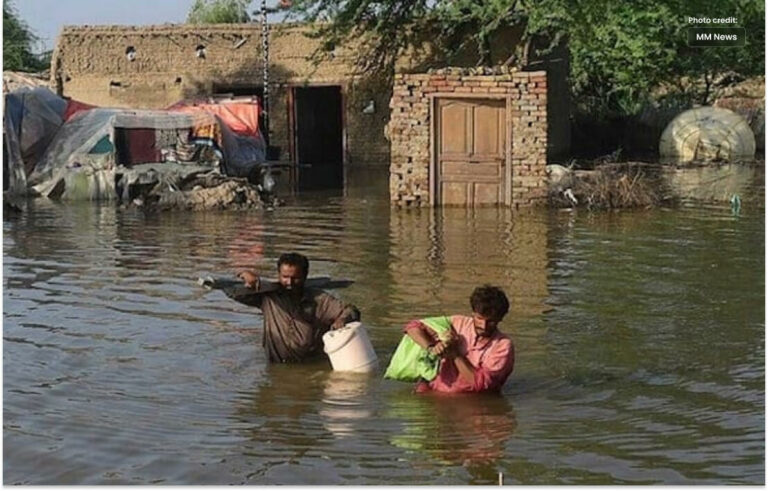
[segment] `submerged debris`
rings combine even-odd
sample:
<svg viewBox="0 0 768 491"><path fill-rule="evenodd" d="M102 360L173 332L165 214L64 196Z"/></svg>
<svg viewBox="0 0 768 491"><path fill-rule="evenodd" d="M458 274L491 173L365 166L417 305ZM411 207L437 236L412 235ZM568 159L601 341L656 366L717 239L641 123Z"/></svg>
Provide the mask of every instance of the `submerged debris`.
<svg viewBox="0 0 768 491"><path fill-rule="evenodd" d="M275 206L279 203L274 200L264 199L260 194L258 186L250 183L244 178L235 178L212 174L205 174L192 177L175 184L160 182L132 197L131 205L157 210L179 209L192 210L217 209L249 209Z"/></svg>
<svg viewBox="0 0 768 491"><path fill-rule="evenodd" d="M66 201L106 201L132 205L189 209L275 206L273 172L265 160L266 145L258 126L258 118L261 110L256 100L217 101L203 100L180 101L164 110L101 108L58 96L48 89L38 87L33 89L22 89L6 95L3 161L8 193L14 195L28 195Z"/></svg>
<svg viewBox="0 0 768 491"><path fill-rule="evenodd" d="M568 171L567 175L559 179L557 185L550 185L548 200L550 206L558 208L569 208L577 205L592 209L645 208L656 206L670 199L670 193L666 192L666 186L661 176L661 166L637 162L607 163L596 166L594 170L584 171ZM559 174L563 174L562 169L557 169Z"/></svg>

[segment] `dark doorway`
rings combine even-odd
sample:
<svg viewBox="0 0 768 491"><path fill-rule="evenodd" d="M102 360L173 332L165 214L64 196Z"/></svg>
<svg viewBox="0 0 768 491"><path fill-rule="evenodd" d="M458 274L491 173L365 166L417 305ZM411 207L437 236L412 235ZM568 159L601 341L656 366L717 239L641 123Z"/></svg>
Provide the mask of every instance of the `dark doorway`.
<svg viewBox="0 0 768 491"><path fill-rule="evenodd" d="M341 87L337 86L305 87L295 88L295 139L297 162L300 166L299 171L299 189L326 189L343 187L343 132Z"/></svg>
<svg viewBox="0 0 768 491"><path fill-rule="evenodd" d="M156 129L152 128L115 128L114 133L114 141L116 156L116 164L128 167L138 164L156 162L161 162L160 150L156 145Z"/></svg>

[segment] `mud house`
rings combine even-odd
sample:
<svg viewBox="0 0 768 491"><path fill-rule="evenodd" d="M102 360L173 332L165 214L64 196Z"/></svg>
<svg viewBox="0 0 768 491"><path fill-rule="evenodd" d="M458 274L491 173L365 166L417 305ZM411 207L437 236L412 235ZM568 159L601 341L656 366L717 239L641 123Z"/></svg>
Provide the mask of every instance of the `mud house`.
<svg viewBox="0 0 768 491"><path fill-rule="evenodd" d="M270 41L270 77L269 144L281 148L281 159L312 166L300 172L305 185L343 186L345 172L354 169L391 169L390 192L393 203L422 205L440 202L440 193L432 190L440 178L426 176L435 165L421 158L396 160L406 151L429 156L430 132L402 147L403 131L389 121L396 115L431 125L418 104L415 109L423 115L409 118L414 105L392 107L413 101L394 95L391 79L357 73L352 60L354 46L337 46L330 58L317 66L309 59L320 41L307 36L308 26L299 24L273 24ZM256 24L219 25L99 26L68 26L61 31L53 56L51 78L59 93L94 105L156 109L166 107L181 99L199 96L262 96L263 84L261 28ZM569 143L567 87L565 83L568 62L561 49L543 59L533 60L527 70L536 71L540 86L521 84L504 92L518 99L530 89L547 89L535 102L537 139L508 138L513 145L498 147L504 161L528 166L528 173L539 178L547 159L567 152ZM447 65L470 66L476 58L465 54L450 60L435 54L436 50L422 49L403 59L396 72L417 76ZM504 189L495 191L503 203L522 195L509 189L523 177L507 172ZM498 40L496 63L502 63L516 43L515 32ZM512 113L513 105L505 103L505 113L493 117L504 117L505 124L529 124L515 119L521 113ZM402 92L405 79L395 76L394 93ZM490 99L506 101L499 91ZM526 177L526 184L530 189L536 179ZM482 81L465 80L466 88ZM412 148L417 140L424 148ZM389 141L395 132L401 136ZM514 154L524 157L515 161Z"/></svg>

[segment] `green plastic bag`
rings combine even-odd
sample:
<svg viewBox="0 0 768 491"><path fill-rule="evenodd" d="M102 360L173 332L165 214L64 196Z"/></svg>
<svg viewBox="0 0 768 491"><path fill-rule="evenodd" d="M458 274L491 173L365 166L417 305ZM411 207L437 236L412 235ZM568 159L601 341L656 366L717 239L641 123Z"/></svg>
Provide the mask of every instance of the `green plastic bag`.
<svg viewBox="0 0 768 491"><path fill-rule="evenodd" d="M437 376L440 360L438 356L432 354L417 344L411 337L405 334L399 343L392 357L383 378L412 382L421 379L431 381ZM437 333L441 339L451 328L450 318L445 316L421 319L420 321Z"/></svg>

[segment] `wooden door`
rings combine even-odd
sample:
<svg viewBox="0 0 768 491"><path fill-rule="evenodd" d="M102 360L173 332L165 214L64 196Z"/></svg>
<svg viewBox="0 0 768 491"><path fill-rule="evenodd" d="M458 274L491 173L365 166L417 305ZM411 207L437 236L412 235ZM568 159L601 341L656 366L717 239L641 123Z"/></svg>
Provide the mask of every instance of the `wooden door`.
<svg viewBox="0 0 768 491"><path fill-rule="evenodd" d="M458 99L440 98L436 100L435 113L435 163L436 203L443 205L473 206L482 205L504 204L505 182L506 106L504 99Z"/></svg>

